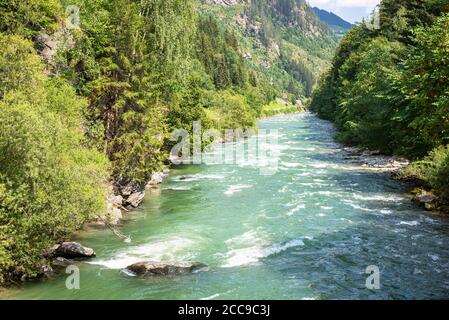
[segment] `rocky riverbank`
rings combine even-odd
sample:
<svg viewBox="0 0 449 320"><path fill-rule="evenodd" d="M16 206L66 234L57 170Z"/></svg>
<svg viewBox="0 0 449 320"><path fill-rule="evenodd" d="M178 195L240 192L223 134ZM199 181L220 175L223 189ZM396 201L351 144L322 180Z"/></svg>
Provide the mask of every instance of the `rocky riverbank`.
<svg viewBox="0 0 449 320"><path fill-rule="evenodd" d="M378 151L374 151L366 149L351 147L344 147L343 151L349 154L343 158L347 161L354 164L358 164L365 169L380 172L390 173L392 178L406 183L409 187L409 193L411 197L411 201L416 205L425 210L430 212L437 213L449 214L449 202L427 190L419 181L410 177L405 177L401 174L403 169L410 165L410 161L404 158L393 156L387 156L382 154Z"/></svg>
<svg viewBox="0 0 449 320"><path fill-rule="evenodd" d="M373 151L371 150L352 147L347 147L342 150L348 154L344 159L348 162L361 165L365 169L381 172L389 172L393 173L397 172L406 167L410 164L410 161L404 158L393 156L389 156L383 155L378 151Z"/></svg>
<svg viewBox="0 0 449 320"><path fill-rule="evenodd" d="M151 180L147 183L143 185L137 185L135 184L122 187L118 186L109 185L108 189L107 208L105 215L97 217L95 221L91 221L84 224L84 230L100 229L109 228L118 236L123 238L126 241L130 239L119 232L117 228L122 225L124 216L126 213L138 208L145 198L145 195L153 189L157 188L170 173L170 169L166 169L162 172L153 173ZM79 262L96 256L95 252L92 248L88 248L77 242L65 242L55 245L41 254L44 262L41 272L37 274L36 279L48 278L53 276L60 270ZM35 280L23 277L21 280L26 281Z"/></svg>
<svg viewBox="0 0 449 320"><path fill-rule="evenodd" d="M145 196L160 185L166 177L168 177L170 171L168 168L163 171L153 173L151 180L145 184L130 184L125 186L111 185L108 188L107 209L106 214L102 216L98 216L96 220L85 224L84 228L86 229L112 227L116 227L121 225L125 214L139 207L144 200Z"/></svg>

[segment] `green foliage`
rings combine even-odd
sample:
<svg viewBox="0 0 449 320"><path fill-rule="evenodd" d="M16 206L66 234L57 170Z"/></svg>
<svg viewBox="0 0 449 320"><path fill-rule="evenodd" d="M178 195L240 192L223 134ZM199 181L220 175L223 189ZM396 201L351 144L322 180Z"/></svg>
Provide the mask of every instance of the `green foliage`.
<svg viewBox="0 0 449 320"><path fill-rule="evenodd" d="M208 115L212 120L215 128L221 131L228 129L248 129L255 128L256 124L256 114L249 106L244 96L236 94L231 91L222 91L214 94L211 100L211 105L208 111Z"/></svg>
<svg viewBox="0 0 449 320"><path fill-rule="evenodd" d="M222 30L224 25L232 27L239 44L239 52L243 55L248 72L248 82L253 86L264 87L263 93L267 92L269 97L273 95L278 97L288 95L290 100L303 100L310 95L318 75L328 66L337 43L337 39L332 31L317 18L306 2L302 0L289 1L281 0L256 0L243 4L230 7L214 6L202 6L207 16L214 16ZM221 73L225 83L229 83L227 73ZM238 17L237 26L236 25L236 17Z"/></svg>
<svg viewBox="0 0 449 320"><path fill-rule="evenodd" d="M34 52L32 43L18 36L12 35L4 35L0 33L0 99L4 97L7 92L13 90L25 90L28 92L32 92L42 85L43 77L43 66L39 57Z"/></svg>
<svg viewBox="0 0 449 320"><path fill-rule="evenodd" d="M56 30L58 22L63 16L62 10L59 0L0 0L0 32L12 34L13 33L29 38L40 33L42 30L49 31Z"/></svg>
<svg viewBox="0 0 449 320"><path fill-rule="evenodd" d="M239 87L245 86L248 81L248 73L246 65L242 57L238 52L239 50L238 41L235 34L227 30L222 30L214 16L200 16L198 28L198 38L197 55L199 59L203 64L207 72L213 81L216 89L226 89L233 85Z"/></svg>
<svg viewBox="0 0 449 320"><path fill-rule="evenodd" d="M324 118L335 121L339 130L338 137L345 143L377 149L386 153L403 155L413 159L419 159L432 152L423 162L419 162L409 169L418 171L418 175L447 196L446 149L438 149L449 144L449 62L448 58L449 46L449 14L442 14L449 11L449 7L445 1L396 1L384 0L381 4L381 30L368 30L363 24L353 28L342 41L333 62L332 69L324 75L314 93L310 108Z"/></svg>
<svg viewBox="0 0 449 320"><path fill-rule="evenodd" d="M403 69L397 78L397 85L406 98L406 102L398 112L401 125L407 133L404 143L405 152L417 157L425 155L429 151L441 145L449 144L449 61L448 57L449 47L449 14L437 19L432 27L420 27L415 30L415 45L409 49L407 58L403 64Z"/></svg>
<svg viewBox="0 0 449 320"><path fill-rule="evenodd" d="M264 106L263 107L261 111L261 116L264 117L268 117L280 114L288 114L297 112L301 111L305 111L303 109L297 106L283 102L279 101L272 101L271 103Z"/></svg>
<svg viewBox="0 0 449 320"><path fill-rule="evenodd" d="M90 145L95 145L108 156L112 163L112 177L115 182L122 185L132 182L144 182L150 177L152 172L160 167L163 157L161 149L166 128L163 120L168 104L178 90L176 86L183 82L177 80L184 69L180 65L176 69L173 64L178 62L183 52L178 46L185 46L187 42L177 35L172 43L167 40L183 27L181 18L175 21L175 17L183 8L175 8L173 2L147 1L116 0L111 1L86 2L85 12L81 22L84 33L79 36L83 51L79 52L77 48L66 53L69 57L77 57L76 65L82 66L76 72L75 77L83 80L78 83L79 90L88 96L89 106L86 116L91 129L88 133ZM170 31L165 29L168 23L172 23ZM98 23L92 24L90 18Z"/></svg>
<svg viewBox="0 0 449 320"><path fill-rule="evenodd" d="M341 129L340 138L346 143L358 145L365 145L374 149L382 149L388 152L394 147L391 127L392 123L383 121L392 117L391 92L391 74L395 72L395 66L398 56L402 50L402 46L396 42L390 42L381 36L362 46L360 50L349 56L340 69L340 76L344 78L340 95L341 99L337 109L336 123ZM354 71L353 81L345 80L351 77ZM376 137L375 141L372 136Z"/></svg>
<svg viewBox="0 0 449 320"><path fill-rule="evenodd" d="M22 82L13 83L0 101L0 268L0 283L25 276L33 277L39 274L42 265L41 252L50 245L58 241L65 240L85 222L104 210L105 202L104 185L107 176L106 171L108 163L100 153L83 146L84 138L81 117L82 110L86 107L86 101L78 97L71 85L61 79L45 79L41 73L42 67L37 62L40 58L29 51L25 57L35 64L34 69L27 70L28 81L34 84L33 91L21 90ZM0 78L5 77L10 69L7 61L2 60ZM14 38L26 48L30 48L30 43ZM0 47L0 57L10 50L6 47Z"/></svg>
<svg viewBox="0 0 449 320"><path fill-rule="evenodd" d="M401 174L404 177L412 177L420 180L436 190L440 195L446 198L449 198L449 146L441 146L429 152L431 153L422 160L415 162L403 170Z"/></svg>

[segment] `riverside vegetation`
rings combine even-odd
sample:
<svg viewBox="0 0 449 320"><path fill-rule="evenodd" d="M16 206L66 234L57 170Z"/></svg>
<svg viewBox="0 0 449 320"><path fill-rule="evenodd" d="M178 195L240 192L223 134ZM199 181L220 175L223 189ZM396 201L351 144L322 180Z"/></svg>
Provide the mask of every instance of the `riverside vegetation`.
<svg viewBox="0 0 449 320"><path fill-rule="evenodd" d="M339 130L338 139L344 143L380 151L386 154L393 154L406 157L414 161L411 165L404 169L399 176L412 181L420 187L432 192L439 197L438 201L430 194L430 200L443 210L448 210L449 187L449 4L446 0L382 0L379 10L380 20L379 28L360 24L350 30L339 45L330 70L322 76L320 83L314 93L310 108L321 117L334 122ZM427 199L430 193L423 193Z"/></svg>
<svg viewBox="0 0 449 320"><path fill-rule="evenodd" d="M171 0L0 0L0 285L40 276L47 263L42 253L53 244L68 240L85 223L106 212L107 185L112 184L116 190L131 185L145 184L154 173L161 170L170 150L169 133L175 128L192 130L192 121L202 120L203 130L213 125L222 129L252 127L259 116L296 110L293 106L307 99L319 73L328 67L337 42L335 33L319 20L303 0L234 1L228 6L217 1ZM275 105L276 97L291 102L284 108Z"/></svg>

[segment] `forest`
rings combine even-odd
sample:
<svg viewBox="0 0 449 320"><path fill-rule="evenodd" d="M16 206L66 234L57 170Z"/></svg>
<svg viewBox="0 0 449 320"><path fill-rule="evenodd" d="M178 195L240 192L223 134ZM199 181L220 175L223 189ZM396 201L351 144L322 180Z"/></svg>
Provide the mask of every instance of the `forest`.
<svg viewBox="0 0 449 320"><path fill-rule="evenodd" d="M324 74L314 92L310 108L322 118L335 122L338 129L337 139L348 145L366 147L387 154L399 155L415 161L401 173L402 177L414 181L420 186L434 192L445 199L449 197L449 16L449 3L445 0L383 0L378 11L380 24L376 27L372 22L359 24L348 32L340 44L329 71Z"/></svg>

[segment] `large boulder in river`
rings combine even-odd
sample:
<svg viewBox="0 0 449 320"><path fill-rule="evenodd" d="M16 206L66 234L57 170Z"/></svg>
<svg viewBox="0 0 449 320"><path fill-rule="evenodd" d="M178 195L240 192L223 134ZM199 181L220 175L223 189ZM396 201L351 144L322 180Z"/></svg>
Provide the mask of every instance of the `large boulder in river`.
<svg viewBox="0 0 449 320"><path fill-rule="evenodd" d="M93 249L85 247L80 244L76 242L64 242L63 244L57 245L51 249L52 253L52 256L66 258L66 259L87 258L95 257L96 255Z"/></svg>
<svg viewBox="0 0 449 320"><path fill-rule="evenodd" d="M128 266L127 269L137 275L142 276L169 276L180 275L194 272L201 269L207 268L207 265L201 263L183 262L166 262L168 263L161 262L147 261L145 262L141 262Z"/></svg>

